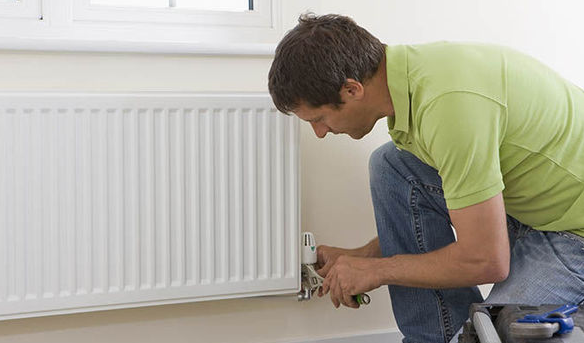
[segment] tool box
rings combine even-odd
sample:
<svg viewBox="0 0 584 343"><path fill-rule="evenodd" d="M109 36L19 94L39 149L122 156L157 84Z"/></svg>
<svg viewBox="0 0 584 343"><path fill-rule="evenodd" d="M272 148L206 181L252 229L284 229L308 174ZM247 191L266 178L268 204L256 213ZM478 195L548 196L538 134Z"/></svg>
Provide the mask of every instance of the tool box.
<svg viewBox="0 0 584 343"><path fill-rule="evenodd" d="M458 343L584 343L584 305L546 305L538 306L491 304L472 304L469 312L471 321L466 322L462 333L458 338Z"/></svg>

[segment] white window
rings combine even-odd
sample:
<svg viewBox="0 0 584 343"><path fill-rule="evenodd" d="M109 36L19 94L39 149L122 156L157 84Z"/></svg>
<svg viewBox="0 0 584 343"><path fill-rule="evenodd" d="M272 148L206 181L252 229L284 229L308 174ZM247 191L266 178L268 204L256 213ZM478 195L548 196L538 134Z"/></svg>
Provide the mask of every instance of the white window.
<svg viewBox="0 0 584 343"><path fill-rule="evenodd" d="M245 0L224 0L220 1L200 0L178 0L173 1L163 0L92 0L89 2L93 5L99 5L121 7L143 7L166 8L171 7L215 11L229 11L242 12L250 10L253 10L253 1Z"/></svg>
<svg viewBox="0 0 584 343"><path fill-rule="evenodd" d="M37 20L41 18L41 13L40 0L0 0L0 20L5 18L10 19L16 18L27 19L33 19Z"/></svg>
<svg viewBox="0 0 584 343"><path fill-rule="evenodd" d="M21 49L165 52L178 52L261 54L270 53L281 34L279 15L280 0L0 0L0 48Z"/></svg>

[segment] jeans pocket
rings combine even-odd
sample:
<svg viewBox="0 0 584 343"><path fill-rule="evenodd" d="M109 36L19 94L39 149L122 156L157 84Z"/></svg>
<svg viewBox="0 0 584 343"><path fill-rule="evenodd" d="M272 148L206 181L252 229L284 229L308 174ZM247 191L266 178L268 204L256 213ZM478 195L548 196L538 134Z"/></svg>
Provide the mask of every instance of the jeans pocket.
<svg viewBox="0 0 584 343"><path fill-rule="evenodd" d="M548 232L547 234L548 238L553 245L555 251L557 256L562 262L567 269L576 274L580 279L584 281L584 238L568 232Z"/></svg>

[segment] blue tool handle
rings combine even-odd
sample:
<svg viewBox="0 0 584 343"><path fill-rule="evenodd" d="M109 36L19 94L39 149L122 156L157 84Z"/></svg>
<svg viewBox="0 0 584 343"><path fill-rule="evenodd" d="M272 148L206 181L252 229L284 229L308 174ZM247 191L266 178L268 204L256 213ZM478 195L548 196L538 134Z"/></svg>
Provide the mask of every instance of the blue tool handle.
<svg viewBox="0 0 584 343"><path fill-rule="evenodd" d="M527 315L522 319L519 320L519 322L541 322L542 319L551 318L558 318L567 317L578 310L578 305L565 305L558 308L543 314L539 315Z"/></svg>
<svg viewBox="0 0 584 343"><path fill-rule="evenodd" d="M555 317L562 316L562 315L567 317L578 310L578 305L565 305L563 306L542 315L548 317Z"/></svg>
<svg viewBox="0 0 584 343"><path fill-rule="evenodd" d="M562 334L572 332L574 325L573 319L569 316L578 310L578 305L565 305L558 308L543 314L539 315L527 315L523 318L516 321L522 323L558 323L560 327L557 333Z"/></svg>

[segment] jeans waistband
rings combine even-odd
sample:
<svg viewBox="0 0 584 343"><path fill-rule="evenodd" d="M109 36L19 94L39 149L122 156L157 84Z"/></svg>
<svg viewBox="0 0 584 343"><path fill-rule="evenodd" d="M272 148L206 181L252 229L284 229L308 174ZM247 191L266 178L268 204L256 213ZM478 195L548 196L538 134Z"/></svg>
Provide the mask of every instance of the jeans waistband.
<svg viewBox="0 0 584 343"><path fill-rule="evenodd" d="M569 238L579 241L583 244L584 244L584 237L567 231L558 231L558 234L564 235Z"/></svg>

